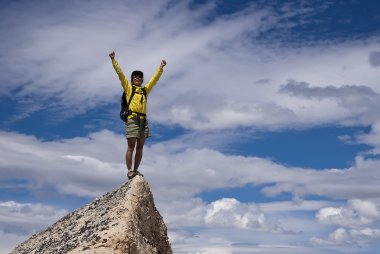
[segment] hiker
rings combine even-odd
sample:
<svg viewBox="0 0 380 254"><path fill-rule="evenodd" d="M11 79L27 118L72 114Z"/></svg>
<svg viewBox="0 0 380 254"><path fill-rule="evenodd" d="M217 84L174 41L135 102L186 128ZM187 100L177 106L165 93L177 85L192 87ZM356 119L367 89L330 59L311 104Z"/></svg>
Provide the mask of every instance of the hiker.
<svg viewBox="0 0 380 254"><path fill-rule="evenodd" d="M125 157L128 173L128 179L132 179L135 175L140 174L138 170L142 157L144 144L146 138L150 137L149 132L149 126L146 115L147 109L147 97L160 78L163 72L163 68L166 64L166 60L161 60L159 67L146 85L142 88L143 80L143 72L137 70L132 72L131 77L131 85L123 73L118 63L115 58L115 52L111 52L108 56L112 59L112 64L120 80L125 93L125 98L129 108L129 112L125 120L126 135L128 146ZM133 171L132 168L132 157L136 146L136 150Z"/></svg>

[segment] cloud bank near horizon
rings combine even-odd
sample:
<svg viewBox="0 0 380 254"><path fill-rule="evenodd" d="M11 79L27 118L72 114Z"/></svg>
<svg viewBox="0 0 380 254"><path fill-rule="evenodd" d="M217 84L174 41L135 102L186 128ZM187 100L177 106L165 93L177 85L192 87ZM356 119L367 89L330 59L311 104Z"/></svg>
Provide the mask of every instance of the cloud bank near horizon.
<svg viewBox="0 0 380 254"><path fill-rule="evenodd" d="M174 151L168 151L169 144L159 143L145 148L145 159L142 169L155 194L157 206L166 220L176 242L183 247L181 241L191 241L192 227L204 227L206 231L218 228L233 228L242 234L246 231L256 231L264 235L271 233L276 235L285 242L290 236L298 237L305 223L311 223L311 229L320 229L325 223L339 227L331 235L324 237L313 231L307 233L308 237L305 241L318 245L339 246L345 244L366 246L378 239L378 227L380 223L380 192L376 170L380 164L378 159L359 157L351 168L317 170L306 168L287 167L264 158L236 156L221 153L215 150L179 147ZM7 190L23 188L34 192L43 191L48 185L51 195L72 195L80 197L94 198L116 187L125 174L123 165L119 159L124 153L123 149L115 150L115 143L121 142L122 136L105 130L82 138L75 138L58 141L44 141L22 134L2 132L0 136L1 143L2 181L7 182ZM238 187L249 185L261 186L261 194L274 197L283 193L292 193L294 202L279 202L277 208L272 201L267 204L243 203L233 198L216 200L209 204L199 198L199 194L208 190ZM316 195L330 199L348 200L346 204L342 203L337 207L333 201L310 201L306 198L310 196ZM315 214L315 219L308 222L294 215L300 213ZM288 224L289 216L293 217L294 223ZM173 139L173 143L182 143ZM206 242L198 246L207 246ZM170 179L166 172L170 172ZM17 183L11 180L18 179ZM184 238L183 234L190 236ZM18 226L23 228L22 223Z"/></svg>

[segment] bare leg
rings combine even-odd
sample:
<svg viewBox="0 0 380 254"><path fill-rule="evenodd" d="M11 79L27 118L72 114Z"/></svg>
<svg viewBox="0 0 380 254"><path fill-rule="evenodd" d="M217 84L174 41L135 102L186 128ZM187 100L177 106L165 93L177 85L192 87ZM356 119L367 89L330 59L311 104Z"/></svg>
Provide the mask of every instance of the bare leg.
<svg viewBox="0 0 380 254"><path fill-rule="evenodd" d="M137 140L136 152L135 156L134 169L135 170L137 171L139 166L142 159L143 152L143 148L145 143L145 136L138 139Z"/></svg>
<svg viewBox="0 0 380 254"><path fill-rule="evenodd" d="M126 164L129 172L132 168L132 159L133 153L136 143L137 138L127 138L128 143L128 147L126 153L125 160L126 158Z"/></svg>

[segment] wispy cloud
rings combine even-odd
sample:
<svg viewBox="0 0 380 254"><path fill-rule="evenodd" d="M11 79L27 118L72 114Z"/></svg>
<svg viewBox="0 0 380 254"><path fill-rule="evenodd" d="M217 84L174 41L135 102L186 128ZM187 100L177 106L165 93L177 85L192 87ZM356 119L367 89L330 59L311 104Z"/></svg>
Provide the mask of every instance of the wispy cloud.
<svg viewBox="0 0 380 254"><path fill-rule="evenodd" d="M310 101L318 102L323 105L326 104L335 105L337 111L334 112L335 117L335 121L341 124L356 124L369 125L375 123L379 117L375 114L374 109L379 107L379 94L375 92L372 88L366 86L348 85L344 85L340 87L333 86L315 87L311 87L308 83L291 80L281 87L280 92L296 98L304 98ZM339 114L339 107L341 112Z"/></svg>
<svg viewBox="0 0 380 254"><path fill-rule="evenodd" d="M344 85L365 86L377 91L377 71L368 62L368 54L373 60L376 47L376 38L364 41L339 42L335 44L288 47L269 39L262 41L266 34L273 33L273 29L281 25L280 34L297 25L290 19L303 17L312 22L314 16L310 5L296 11L285 4L282 9L276 11L270 6L258 6L253 3L238 13L215 16L216 5L211 3L201 7L192 6L190 1L149 3L129 1L115 1L106 4L99 1L89 3L67 2L57 5L46 1L43 8L38 8L25 2L3 4L2 13L4 24L0 30L9 40L1 46L1 72L2 94L9 94L10 90L18 89L17 97L21 100L27 96L38 97L43 106L66 113L65 117L107 104L118 99L120 91L117 79L108 58L109 51L115 50L125 73L137 68L145 70L147 77L154 71L161 58L167 58L168 65L159 85L150 98L150 112L153 120L163 124L172 123L196 130L234 128L238 126L256 126L262 128L272 128L305 124L311 125L342 121L346 118L359 118L360 112L345 113L345 105L292 98L278 92L279 88L290 79L308 83L315 87L329 86L338 88ZM329 108L334 112L327 118L319 111ZM261 80L268 80L265 84L256 82ZM9 25L13 27L12 31L6 29ZM24 19L16 19L21 14ZM312 119L305 115L315 115Z"/></svg>
<svg viewBox="0 0 380 254"><path fill-rule="evenodd" d="M354 165L346 169L331 169L319 170L290 167L275 163L265 158L230 155L209 149L194 149L183 147L177 147L174 151L169 142L162 144L157 144L146 147L143 168L158 193L169 200L176 197L180 198L191 197L205 190L229 187L237 187L249 184L264 184L263 193L271 196L290 191L295 197L301 197L313 194L334 198L350 199L375 197L379 194L377 173L376 168L379 163L378 159L368 159L358 155ZM101 131L82 138L75 138L58 141L43 141L27 135L4 132L0 133L2 170L8 173L1 175L4 180L22 176L29 181L36 183L47 183L56 185L58 190L63 193L90 196L98 195L117 183L121 183L119 179L126 172L123 164L124 150L123 137L108 131ZM174 194L167 186L171 186L177 190ZM167 178L165 172L170 172L171 177ZM172 140L177 145L182 143ZM95 191L94 183L97 183Z"/></svg>
<svg viewBox="0 0 380 254"><path fill-rule="evenodd" d="M35 233L36 228L43 226L47 227L53 222L63 216L68 212L62 209L61 210L57 210L52 207L41 204L18 203L11 201L7 202L0 202L0 211L1 221L0 226L2 231L8 233L21 235Z"/></svg>
<svg viewBox="0 0 380 254"><path fill-rule="evenodd" d="M1 239L0 244L0 253L8 253L18 244L25 240L29 236L47 227L66 214L68 211L61 209L57 209L51 206L40 204L24 203L20 203L12 201L5 202L0 202L0 235Z"/></svg>

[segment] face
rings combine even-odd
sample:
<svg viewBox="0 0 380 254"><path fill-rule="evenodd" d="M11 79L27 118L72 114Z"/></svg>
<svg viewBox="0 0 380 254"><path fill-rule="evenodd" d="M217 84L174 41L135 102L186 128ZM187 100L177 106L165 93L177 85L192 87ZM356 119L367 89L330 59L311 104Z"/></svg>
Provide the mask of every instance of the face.
<svg viewBox="0 0 380 254"><path fill-rule="evenodd" d="M142 77L138 76L133 76L132 79L132 84L136 86L141 86L143 81Z"/></svg>

